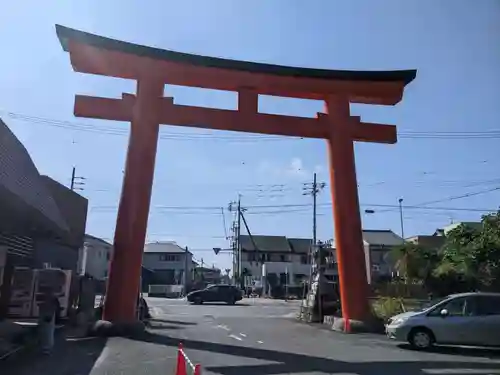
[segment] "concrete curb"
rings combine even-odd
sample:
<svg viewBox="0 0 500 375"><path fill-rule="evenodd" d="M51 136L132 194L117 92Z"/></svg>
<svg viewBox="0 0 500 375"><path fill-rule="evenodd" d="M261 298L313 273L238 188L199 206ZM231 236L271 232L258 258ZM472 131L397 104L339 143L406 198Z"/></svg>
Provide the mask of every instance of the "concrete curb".
<svg viewBox="0 0 500 375"><path fill-rule="evenodd" d="M383 323L377 319L372 319L369 323L353 320L349 321L351 329L350 334L361 333L365 333L384 334L385 332ZM323 324L328 325L334 331L340 332L344 332L345 323L345 319L341 317L331 316L325 316L323 320Z"/></svg>

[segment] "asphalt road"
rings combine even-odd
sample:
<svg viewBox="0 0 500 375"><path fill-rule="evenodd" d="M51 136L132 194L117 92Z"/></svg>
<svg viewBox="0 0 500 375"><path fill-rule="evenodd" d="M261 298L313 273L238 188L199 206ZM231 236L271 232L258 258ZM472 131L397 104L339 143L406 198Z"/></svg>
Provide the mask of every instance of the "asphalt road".
<svg viewBox="0 0 500 375"><path fill-rule="evenodd" d="M429 353L416 352L399 346L382 336L372 335L346 335L315 326L299 323L294 318L300 303L257 299L247 299L233 306L223 305L188 305L185 300L150 299L148 300L154 319L148 333L138 339L111 338L106 343L99 339L59 342L59 348L64 351L62 357L55 354L49 359L41 359L42 363L52 362L58 366L55 370L34 361L6 371L0 366L1 374L36 375L40 374L103 375L174 374L176 349L179 342L183 342L187 354L193 362L202 364L204 374L243 375L299 374L374 375L472 374L500 374L500 352L491 350L457 349L439 350Z"/></svg>

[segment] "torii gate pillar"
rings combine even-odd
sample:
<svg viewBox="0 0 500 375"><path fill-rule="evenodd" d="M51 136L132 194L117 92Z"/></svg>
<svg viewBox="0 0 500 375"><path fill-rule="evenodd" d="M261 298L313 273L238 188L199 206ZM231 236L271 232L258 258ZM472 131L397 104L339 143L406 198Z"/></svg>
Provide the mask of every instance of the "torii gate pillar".
<svg viewBox="0 0 500 375"><path fill-rule="evenodd" d="M331 189L335 229L335 247L342 305L342 315L346 324L343 328L347 331L354 329L362 322L366 324L370 317L369 292L367 280L359 205L355 163L354 144L353 144L349 101L344 98L330 97L325 100L325 108L330 131L327 141L329 157Z"/></svg>
<svg viewBox="0 0 500 375"><path fill-rule="evenodd" d="M164 89L163 82L147 77L137 81L137 96L133 102L131 110L132 114L131 128L122 188L118 211L114 240L114 247L112 263L109 274L103 318L115 322L136 322L137 297L139 293L143 250L146 235L159 132L159 119L160 107Z"/></svg>

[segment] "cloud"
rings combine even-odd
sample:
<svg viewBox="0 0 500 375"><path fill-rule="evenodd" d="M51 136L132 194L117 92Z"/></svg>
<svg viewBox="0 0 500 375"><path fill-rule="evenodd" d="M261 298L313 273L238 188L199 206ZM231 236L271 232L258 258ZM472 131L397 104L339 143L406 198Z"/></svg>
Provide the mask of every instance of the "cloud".
<svg viewBox="0 0 500 375"><path fill-rule="evenodd" d="M311 168L307 168L304 164L303 160L298 157L294 157L289 161L285 165L268 160L261 161L258 167L258 173L262 174L282 180L283 179L292 179L303 180L312 176L313 173L323 174L325 170L324 166L318 165Z"/></svg>
<svg viewBox="0 0 500 375"><path fill-rule="evenodd" d="M289 164L286 168L284 172L287 175L291 177L304 177L307 173L307 172L303 164L303 163L302 159L296 157L291 160Z"/></svg>

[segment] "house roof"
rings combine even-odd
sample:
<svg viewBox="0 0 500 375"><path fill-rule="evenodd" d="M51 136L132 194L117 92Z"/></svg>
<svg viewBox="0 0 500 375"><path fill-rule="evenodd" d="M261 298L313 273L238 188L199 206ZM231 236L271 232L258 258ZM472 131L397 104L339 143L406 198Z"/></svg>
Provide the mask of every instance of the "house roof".
<svg viewBox="0 0 500 375"><path fill-rule="evenodd" d="M157 242L147 243L144 248L144 252L147 253L186 253L186 249L179 246L176 242L172 241L160 241L162 242ZM188 251L189 255L190 254L192 253Z"/></svg>
<svg viewBox="0 0 500 375"><path fill-rule="evenodd" d="M256 235L252 235L252 237L255 242L257 249L253 246L251 238L247 235L240 235L240 244L243 251L253 251L280 252L291 252L291 249L287 239L285 236L278 236Z"/></svg>
<svg viewBox="0 0 500 375"><path fill-rule="evenodd" d="M458 222L449 225L443 228L442 229L445 236L451 231L455 229L461 225L463 225L472 229L481 229L482 225L482 223L480 222Z"/></svg>
<svg viewBox="0 0 500 375"><path fill-rule="evenodd" d="M58 25L56 25L56 32L63 50L69 52L69 40L104 49L145 57L156 60L161 60L198 66L256 73L260 73L299 78L312 78L329 80L356 81L401 82L408 84L416 77L416 70L380 71L354 71L301 68L249 62L203 56L172 51L140 45L108 38Z"/></svg>
<svg viewBox="0 0 500 375"><path fill-rule="evenodd" d="M309 253L312 243L312 239L304 238L288 238L288 241L293 252L298 253Z"/></svg>
<svg viewBox="0 0 500 375"><path fill-rule="evenodd" d="M403 242L403 238L399 236L390 230L363 230L363 239L367 244L372 245L377 245L392 246L401 245Z"/></svg>
<svg viewBox="0 0 500 375"><path fill-rule="evenodd" d="M84 237L84 241L89 239L101 242L106 245L112 246L111 243L108 242L103 239L89 234L85 234Z"/></svg>

